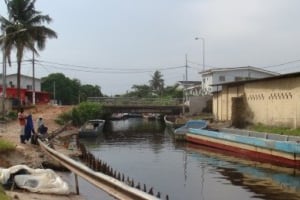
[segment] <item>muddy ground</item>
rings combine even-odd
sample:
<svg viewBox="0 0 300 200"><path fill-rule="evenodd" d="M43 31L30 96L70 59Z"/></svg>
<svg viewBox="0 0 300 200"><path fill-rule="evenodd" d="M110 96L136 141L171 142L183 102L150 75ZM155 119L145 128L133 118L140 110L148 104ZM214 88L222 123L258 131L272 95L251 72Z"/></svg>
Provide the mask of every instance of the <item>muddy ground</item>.
<svg viewBox="0 0 300 200"><path fill-rule="evenodd" d="M11 121L5 124L1 124L1 128L0 137L13 143L16 147L15 151L6 152L0 153L0 167L5 168L16 165L23 164L27 165L32 168L44 168L43 163L50 160L40 149L39 146L31 144L29 140L26 144L20 143L20 136L19 138L20 128L17 120ZM54 132L62 128L54 121L57 116L62 113L70 110L73 108L70 106L61 106L45 105L43 106L37 106L33 109L26 109L25 114L31 113L35 122L38 117L43 117L45 124L48 128L48 133ZM82 200L82 197L74 194L66 196L56 195L49 195L32 193L18 190L12 191L7 191L7 194L13 198L11 199L33 200L31 199L38 200Z"/></svg>

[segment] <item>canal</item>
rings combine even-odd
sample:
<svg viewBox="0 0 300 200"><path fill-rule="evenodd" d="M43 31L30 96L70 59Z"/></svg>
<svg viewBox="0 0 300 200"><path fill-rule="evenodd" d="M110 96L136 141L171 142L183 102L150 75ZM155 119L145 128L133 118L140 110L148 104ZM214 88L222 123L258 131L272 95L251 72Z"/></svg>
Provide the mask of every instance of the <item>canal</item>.
<svg viewBox="0 0 300 200"><path fill-rule="evenodd" d="M241 200L280 200L284 199L289 200L293 200L300 199L300 172L294 169L278 167L245 159L237 158L237 156L213 149L201 146L197 146L183 142L179 143L174 141L171 133L158 121L150 121L139 118L131 118L126 120L112 121L108 123L108 130L101 136L95 139L80 139L94 156L109 164L114 169L132 178L136 183L139 182L146 185L148 189L152 187L155 193L160 192L163 200L167 194L170 200ZM88 199L95 199L98 195L98 190L81 180L81 194ZM110 200L114 198L100 194L101 199Z"/></svg>

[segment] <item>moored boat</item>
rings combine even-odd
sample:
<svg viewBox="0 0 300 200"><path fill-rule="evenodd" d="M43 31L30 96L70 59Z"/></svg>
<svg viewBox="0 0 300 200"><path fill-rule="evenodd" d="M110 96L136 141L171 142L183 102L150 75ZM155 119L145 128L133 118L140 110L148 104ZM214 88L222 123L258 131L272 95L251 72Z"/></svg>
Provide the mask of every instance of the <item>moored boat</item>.
<svg viewBox="0 0 300 200"><path fill-rule="evenodd" d="M291 140L286 137L274 136L274 134L246 132L240 131L235 131L235 133L221 132L213 131L202 129L196 129L190 128L186 135L186 141L194 143L209 146L246 155L251 157L285 166L300 168L300 137L291 137Z"/></svg>
<svg viewBox="0 0 300 200"><path fill-rule="evenodd" d="M164 120L166 127L171 129L174 134L175 129L176 129L184 125L186 123L183 123L177 122L177 118L179 117L172 115L165 115L164 118Z"/></svg>
<svg viewBox="0 0 300 200"><path fill-rule="evenodd" d="M185 125L182 126L176 129L175 129L174 133L176 141L177 140L185 140L186 135L188 132L190 128L197 129L202 129L207 127L207 122L204 120L190 120L186 122Z"/></svg>
<svg viewBox="0 0 300 200"><path fill-rule="evenodd" d="M99 135L103 132L103 128L105 123L105 120L99 119L91 119L93 120L89 120L86 122L84 124L79 130L79 132L78 136L81 137L95 137Z"/></svg>

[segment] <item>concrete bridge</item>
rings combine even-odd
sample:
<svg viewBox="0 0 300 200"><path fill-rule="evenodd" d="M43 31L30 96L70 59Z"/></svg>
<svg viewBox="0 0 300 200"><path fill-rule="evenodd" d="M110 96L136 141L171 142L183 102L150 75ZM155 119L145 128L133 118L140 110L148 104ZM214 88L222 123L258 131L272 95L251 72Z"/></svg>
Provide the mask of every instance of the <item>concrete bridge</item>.
<svg viewBox="0 0 300 200"><path fill-rule="evenodd" d="M108 112L115 113L152 113L173 114L177 114L182 113L184 108L185 112L189 108L187 106L183 106L182 101L182 99L178 99L146 98L140 98L120 97L89 97L88 100L90 102L97 102L101 103Z"/></svg>

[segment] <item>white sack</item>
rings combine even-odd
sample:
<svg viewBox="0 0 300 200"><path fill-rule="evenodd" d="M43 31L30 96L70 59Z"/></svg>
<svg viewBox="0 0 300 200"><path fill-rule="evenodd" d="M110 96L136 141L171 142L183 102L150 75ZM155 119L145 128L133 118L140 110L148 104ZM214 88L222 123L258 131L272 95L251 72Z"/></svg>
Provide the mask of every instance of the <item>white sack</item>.
<svg viewBox="0 0 300 200"><path fill-rule="evenodd" d="M59 194L69 194L70 190L68 184L52 170L50 169L32 169L25 165L17 165L7 169L1 169L0 167L0 180L2 184L5 184L9 178L11 174L15 173L20 170L23 169L27 170L30 174L21 174L15 175L14 180L16 184L18 187L26 189L32 192L44 193Z"/></svg>

